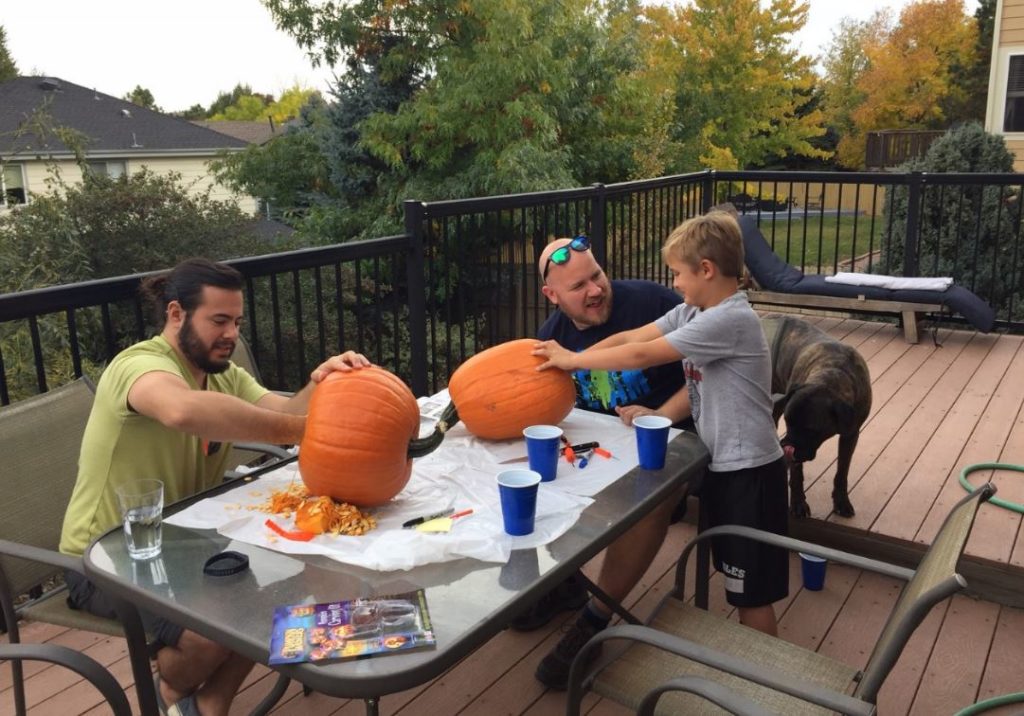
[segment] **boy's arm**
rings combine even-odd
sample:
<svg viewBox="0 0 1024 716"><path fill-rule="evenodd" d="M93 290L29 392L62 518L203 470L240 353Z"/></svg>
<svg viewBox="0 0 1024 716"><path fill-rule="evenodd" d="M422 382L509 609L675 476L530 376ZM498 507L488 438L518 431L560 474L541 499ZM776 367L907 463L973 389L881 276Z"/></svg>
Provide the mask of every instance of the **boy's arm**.
<svg viewBox="0 0 1024 716"><path fill-rule="evenodd" d="M661 337L662 333L656 326L654 321L643 326L614 334L598 342L585 350L601 349L623 345L629 343L640 343L654 340Z"/></svg>
<svg viewBox="0 0 1024 716"><path fill-rule="evenodd" d="M684 357L661 335L655 339L640 343L630 343L608 348L593 348L581 353L575 353L564 348L554 341L546 341L537 343L532 353L547 360L537 368L543 370L554 367L568 370L587 369L618 370L641 369L678 360Z"/></svg>
<svg viewBox="0 0 1024 716"><path fill-rule="evenodd" d="M691 406L687 389L685 385L668 399L656 410L640 405L621 406L614 408L617 414L627 426L632 425L632 420L641 415L657 415L667 417L675 423L691 416Z"/></svg>

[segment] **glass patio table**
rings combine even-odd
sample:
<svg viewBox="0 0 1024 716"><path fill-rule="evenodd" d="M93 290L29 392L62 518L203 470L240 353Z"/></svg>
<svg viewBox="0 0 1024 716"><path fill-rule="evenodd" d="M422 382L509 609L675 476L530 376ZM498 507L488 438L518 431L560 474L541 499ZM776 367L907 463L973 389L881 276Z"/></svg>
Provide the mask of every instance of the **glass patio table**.
<svg viewBox="0 0 1024 716"><path fill-rule="evenodd" d="M259 663L268 664L273 609L278 606L395 594L424 588L437 648L352 660L273 666L282 674L328 696L365 699L368 714L376 714L379 697L428 682L485 643L531 603L572 574L678 488L702 473L710 457L695 433L683 432L670 441L664 469L650 472L636 466L599 493L567 532L542 547L514 550L504 565L467 558L419 566L409 570L380 572L335 561L321 555L287 554L229 539L210 529L194 529L164 524L162 555L146 561L134 561L128 556L121 526L98 538L84 554L86 575L102 589L130 600L136 605L203 635ZM203 575L206 559L225 550L239 551L249 556L250 569L224 578ZM208 495L209 491L167 509L171 513ZM259 472L246 479L259 480Z"/></svg>

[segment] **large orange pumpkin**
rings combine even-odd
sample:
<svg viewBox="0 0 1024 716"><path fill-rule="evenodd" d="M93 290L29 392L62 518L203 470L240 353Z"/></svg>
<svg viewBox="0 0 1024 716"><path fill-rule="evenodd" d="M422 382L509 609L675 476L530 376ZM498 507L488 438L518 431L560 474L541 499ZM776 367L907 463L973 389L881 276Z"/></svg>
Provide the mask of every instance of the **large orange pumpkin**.
<svg viewBox="0 0 1024 716"><path fill-rule="evenodd" d="M505 439L521 437L524 427L537 424L557 424L567 416L574 406L576 395L572 379L567 372L553 368L543 371L535 370L544 360L531 354L536 341L532 339L519 339L500 344L475 355L463 363L451 376L448 389L459 418L471 433L484 439Z"/></svg>
<svg viewBox="0 0 1024 716"><path fill-rule="evenodd" d="M401 491L410 477L413 458L428 453L440 443L443 433L418 441L419 409L410 389L396 376L378 366L347 372L332 372L314 388L310 401L304 436L300 444L299 469L303 481L312 495L324 495L360 506L373 506L385 503Z"/></svg>

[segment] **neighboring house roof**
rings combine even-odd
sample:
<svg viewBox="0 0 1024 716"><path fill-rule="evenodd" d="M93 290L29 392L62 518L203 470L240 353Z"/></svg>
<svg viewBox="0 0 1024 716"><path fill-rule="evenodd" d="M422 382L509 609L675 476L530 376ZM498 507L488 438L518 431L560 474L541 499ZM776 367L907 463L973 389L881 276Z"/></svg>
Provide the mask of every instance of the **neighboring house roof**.
<svg viewBox="0 0 1024 716"><path fill-rule="evenodd" d="M288 225L273 219L261 218L253 221L249 228L251 232L262 239L270 241L279 238L287 238L291 236L295 233L295 229Z"/></svg>
<svg viewBox="0 0 1024 716"><path fill-rule="evenodd" d="M156 112L106 94L55 78L33 77L20 77L0 84L0 153L11 151L13 135L36 110L45 109L55 125L76 130L88 137L86 152L89 157L103 156L210 155L224 149L243 149L247 142L196 125L189 121ZM28 153L53 155L70 154L68 147L52 134L43 139L28 131L18 139L14 154Z"/></svg>
<svg viewBox="0 0 1024 716"><path fill-rule="evenodd" d="M194 120L194 124L244 141L253 144L262 144L283 133L283 127L275 124L268 119L268 121L252 121L230 120L219 121L205 120Z"/></svg>

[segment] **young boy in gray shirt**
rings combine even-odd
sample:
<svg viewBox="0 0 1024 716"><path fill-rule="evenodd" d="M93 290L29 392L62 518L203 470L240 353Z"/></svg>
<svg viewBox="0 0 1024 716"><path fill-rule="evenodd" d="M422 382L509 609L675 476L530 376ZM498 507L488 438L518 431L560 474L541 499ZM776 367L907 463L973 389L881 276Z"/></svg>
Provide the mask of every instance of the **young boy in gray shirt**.
<svg viewBox="0 0 1024 716"><path fill-rule="evenodd" d="M646 326L614 335L580 353L573 353L550 341L539 343L533 353L548 359L539 369L637 369L682 358L691 412L700 436L712 457L701 495L713 525L738 524L786 535L788 513L785 462L772 417L770 355L757 315L737 288L743 265L742 237L736 220L724 212L714 212L685 221L670 234L663 248L663 258L673 274L673 287L684 296L685 303ZM788 556L785 550L734 537L713 539L715 566L724 573L728 603L738 608L741 623L773 635L778 631L772 604L788 594Z"/></svg>

